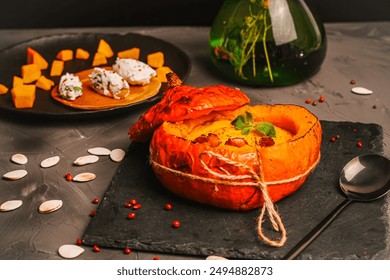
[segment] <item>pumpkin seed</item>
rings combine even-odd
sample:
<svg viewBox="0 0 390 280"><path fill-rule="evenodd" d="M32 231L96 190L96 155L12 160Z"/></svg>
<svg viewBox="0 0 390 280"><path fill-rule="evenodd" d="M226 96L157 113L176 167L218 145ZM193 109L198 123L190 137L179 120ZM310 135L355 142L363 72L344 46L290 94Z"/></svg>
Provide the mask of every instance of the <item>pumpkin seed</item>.
<svg viewBox="0 0 390 280"><path fill-rule="evenodd" d="M62 245L58 250L59 255L64 258L68 259L72 259L77 257L82 254L85 250L81 247L76 245L68 244L64 244L66 245Z"/></svg>
<svg viewBox="0 0 390 280"><path fill-rule="evenodd" d="M353 93L361 95L368 95L373 93L374 92L366 88L362 87L353 87L351 90Z"/></svg>
<svg viewBox="0 0 390 280"><path fill-rule="evenodd" d="M23 165L27 163L28 161L27 157L25 155L18 153L19 154L15 154L11 157L11 161L17 164Z"/></svg>
<svg viewBox="0 0 390 280"><path fill-rule="evenodd" d="M63 204L62 200L50 200L43 202L39 207L39 212L42 213L50 213L55 211L61 208Z"/></svg>
<svg viewBox="0 0 390 280"><path fill-rule="evenodd" d="M96 148L92 148L88 149L88 152L93 155L100 156L105 156L110 155L111 151L109 149L102 147L94 147Z"/></svg>
<svg viewBox="0 0 390 280"><path fill-rule="evenodd" d="M88 156L83 156L76 159L74 162L75 165L79 165L80 166L97 162L99 159L99 157L95 155L86 155Z"/></svg>
<svg viewBox="0 0 390 280"><path fill-rule="evenodd" d="M0 211L7 212L5 211L10 211L14 210L18 208L23 204L22 200L9 200L0 205Z"/></svg>
<svg viewBox="0 0 390 280"><path fill-rule="evenodd" d="M55 165L59 162L60 158L59 156L52 156L54 157L50 157L42 161L40 165L41 165L42 168L47 168L51 167Z"/></svg>
<svg viewBox="0 0 390 280"><path fill-rule="evenodd" d="M73 181L80 182L85 182L90 181L96 178L96 175L92 173L86 172L87 173L83 173L77 174L77 175L73 177Z"/></svg>
<svg viewBox="0 0 390 280"><path fill-rule="evenodd" d="M22 178L28 174L29 173L25 170L16 170L9 172L3 175L3 178L11 180L17 180Z"/></svg>
<svg viewBox="0 0 390 280"><path fill-rule="evenodd" d="M205 259L208 260L228 260L226 258L219 256L212 255L210 256L209 256Z"/></svg>
<svg viewBox="0 0 390 280"><path fill-rule="evenodd" d="M122 161L125 155L125 151L124 151L121 149L115 149L111 151L110 156L111 160L115 161L113 162L118 162Z"/></svg>

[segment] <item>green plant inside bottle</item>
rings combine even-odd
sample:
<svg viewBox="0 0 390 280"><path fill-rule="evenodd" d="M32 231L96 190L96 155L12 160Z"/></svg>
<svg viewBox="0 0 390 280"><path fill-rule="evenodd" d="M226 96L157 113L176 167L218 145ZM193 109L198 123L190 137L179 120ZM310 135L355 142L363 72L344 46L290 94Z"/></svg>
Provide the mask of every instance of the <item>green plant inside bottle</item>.
<svg viewBox="0 0 390 280"><path fill-rule="evenodd" d="M325 57L326 51L326 38L323 26L302 0L226 0L212 25L210 33L210 44L211 60L218 70L226 76L240 83L258 86L281 86L293 84L308 78L318 71Z"/></svg>

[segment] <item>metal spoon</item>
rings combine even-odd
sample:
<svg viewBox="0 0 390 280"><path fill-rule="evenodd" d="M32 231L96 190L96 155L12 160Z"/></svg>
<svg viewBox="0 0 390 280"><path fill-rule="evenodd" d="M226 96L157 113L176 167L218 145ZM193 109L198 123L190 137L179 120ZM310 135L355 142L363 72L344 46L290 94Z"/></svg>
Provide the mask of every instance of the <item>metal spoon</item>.
<svg viewBox="0 0 390 280"><path fill-rule="evenodd" d="M340 174L339 182L341 189L347 197L341 204L337 207L321 222L282 258L288 260L294 259L317 238L338 215L343 209L353 201L364 202L372 201L384 196L390 191L390 160L383 156L375 154L366 154L354 158L345 165Z"/></svg>

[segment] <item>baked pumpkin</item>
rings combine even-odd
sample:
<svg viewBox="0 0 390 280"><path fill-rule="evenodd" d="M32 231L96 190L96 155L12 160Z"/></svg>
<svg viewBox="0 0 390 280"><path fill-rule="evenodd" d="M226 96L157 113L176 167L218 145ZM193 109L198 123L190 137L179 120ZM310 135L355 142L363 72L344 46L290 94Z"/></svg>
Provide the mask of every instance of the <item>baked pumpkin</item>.
<svg viewBox="0 0 390 280"><path fill-rule="evenodd" d="M257 105L255 106L244 106L232 111L215 112L195 119L190 119L179 122L165 122L154 132L150 145L150 157L153 169L160 182L168 189L179 196L205 204L227 209L244 211L260 207L264 204L264 197L259 184L264 184L267 188L269 198L275 202L295 192L303 183L319 161L322 130L319 120L305 108L294 105ZM252 128L247 135L243 135L242 130L235 128L234 121L237 117L249 114L253 117L255 123L272 123L277 135L273 139Z"/></svg>
<svg viewBox="0 0 390 280"><path fill-rule="evenodd" d="M129 130L130 139L137 141L145 141L152 137L150 143L150 158L153 170L161 183L172 192L187 199L222 208L244 211L260 207L265 203L261 186L266 186L268 195L273 203L293 193L303 184L310 172L314 169L320 158L320 149L322 137L322 131L319 119L303 107L295 105L264 105L248 106L249 98L239 90L219 85L198 88L182 85L177 85L170 88L160 102L148 110ZM275 134L271 137L255 129L239 127L236 122L238 117L249 116L252 127L259 123L265 123L273 127Z"/></svg>

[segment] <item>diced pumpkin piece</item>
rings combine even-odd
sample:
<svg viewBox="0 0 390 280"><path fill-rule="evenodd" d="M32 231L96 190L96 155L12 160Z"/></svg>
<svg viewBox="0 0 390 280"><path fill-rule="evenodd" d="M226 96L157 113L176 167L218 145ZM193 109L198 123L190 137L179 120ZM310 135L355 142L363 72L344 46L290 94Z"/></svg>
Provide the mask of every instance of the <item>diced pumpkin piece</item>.
<svg viewBox="0 0 390 280"><path fill-rule="evenodd" d="M160 67L156 69L157 77L157 78L160 82L165 83L167 82L167 79L166 74L173 72L169 67L165 66L161 67Z"/></svg>
<svg viewBox="0 0 390 280"><path fill-rule="evenodd" d="M50 76L61 76L64 68L64 61L60 60L53 60L51 67Z"/></svg>
<svg viewBox="0 0 390 280"><path fill-rule="evenodd" d="M13 83L12 87L16 87L15 86L23 84L23 79L21 77L17 76L13 76Z"/></svg>
<svg viewBox="0 0 390 280"><path fill-rule="evenodd" d="M4 84L0 84L0 94L6 94L8 91L8 86L7 88Z"/></svg>
<svg viewBox="0 0 390 280"><path fill-rule="evenodd" d="M97 50L97 52L102 54L107 58L111 58L114 54L114 53L111 47L104 39L100 39L99 44Z"/></svg>
<svg viewBox="0 0 390 280"><path fill-rule="evenodd" d="M17 85L16 87L12 88L11 92L14 105L17 108L32 108L35 100L36 85L26 85L22 84L24 85Z"/></svg>
<svg viewBox="0 0 390 280"><path fill-rule="evenodd" d="M102 65L107 64L107 62L108 62L106 57L105 54L98 52L96 52L93 59L92 64L93 67Z"/></svg>
<svg viewBox="0 0 390 280"><path fill-rule="evenodd" d="M148 55L147 56L147 64L152 67L154 68L158 68L163 66L164 64L164 55L163 53L159 51L159 52L152 53Z"/></svg>
<svg viewBox="0 0 390 280"><path fill-rule="evenodd" d="M27 49L27 63L30 64L37 64L41 70L44 70L48 68L49 64L47 61L40 53L33 49L29 47Z"/></svg>
<svg viewBox="0 0 390 280"><path fill-rule="evenodd" d="M119 58L130 58L134 59L139 60L140 54L140 49L136 47L133 48L121 51L118 52L117 55Z"/></svg>
<svg viewBox="0 0 390 280"><path fill-rule="evenodd" d="M37 81L35 85L37 85L35 86L44 90L50 90L54 85L54 81L51 80L47 78L43 75L41 75L41 76Z"/></svg>
<svg viewBox="0 0 390 280"><path fill-rule="evenodd" d="M35 81L40 77L42 73L40 67L36 64L26 64L21 67L21 74L23 81L23 83L27 84Z"/></svg>
<svg viewBox="0 0 390 280"><path fill-rule="evenodd" d="M73 50L69 49L63 49L65 50L61 50L57 55L56 58L63 61L69 61L73 59Z"/></svg>
<svg viewBox="0 0 390 280"><path fill-rule="evenodd" d="M76 51L75 57L78 59L81 59L86 60L90 57L90 53L86 50L81 48L77 48Z"/></svg>

